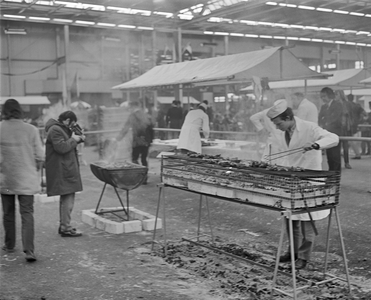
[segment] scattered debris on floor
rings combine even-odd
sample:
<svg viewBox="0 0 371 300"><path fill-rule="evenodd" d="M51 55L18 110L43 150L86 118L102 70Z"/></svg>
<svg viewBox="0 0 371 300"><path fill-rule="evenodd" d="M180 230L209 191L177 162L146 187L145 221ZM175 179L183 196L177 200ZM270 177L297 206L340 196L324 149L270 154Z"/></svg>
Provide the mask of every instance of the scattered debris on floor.
<svg viewBox="0 0 371 300"><path fill-rule="evenodd" d="M271 299L271 288L275 262L275 247L258 243L250 243L244 246L233 243L226 243L219 240L213 244L207 241L198 241L203 247L187 241L168 242L166 258L162 247L157 247L153 255L160 256L169 264L187 271L201 280L206 280L214 287L209 293L231 299L253 299L260 300ZM367 300L371 299L371 290L359 285L352 285L352 292L348 293L347 283L339 280L335 280L317 286L313 285L298 292L298 300L326 300L330 299ZM309 283L323 281L322 265L318 262L313 262L308 268L297 272L297 286L300 287ZM291 264L281 264L279 268L278 280L276 286L282 290L290 292L292 289ZM331 274L344 278L342 266L337 259L329 258L329 269ZM274 292L274 299L293 299L287 296ZM221 253L225 252L236 256L232 257ZM237 259L237 257L249 260L249 262Z"/></svg>

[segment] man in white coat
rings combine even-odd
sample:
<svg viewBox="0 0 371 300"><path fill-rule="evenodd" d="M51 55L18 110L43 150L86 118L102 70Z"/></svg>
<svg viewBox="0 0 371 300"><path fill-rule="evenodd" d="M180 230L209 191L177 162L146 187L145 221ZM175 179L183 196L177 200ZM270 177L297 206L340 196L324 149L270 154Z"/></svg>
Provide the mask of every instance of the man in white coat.
<svg viewBox="0 0 371 300"><path fill-rule="evenodd" d="M295 116L303 120L314 122L314 123L318 124L318 110L315 104L305 98L304 94L300 92L297 92L291 95L293 106L293 108L297 110L296 111Z"/></svg>
<svg viewBox="0 0 371 300"><path fill-rule="evenodd" d="M263 157L267 157L267 156L278 152L275 140L277 139L277 135L281 132L276 127L271 121L267 114L267 113L270 108L268 108L256 113L250 117L251 122L253 123L257 130L258 134L262 135L265 130L268 134L268 137L266 141L266 145L263 153ZM279 103L287 103L285 99L281 99L274 102L274 104ZM281 165L279 158L273 162L278 165Z"/></svg>
<svg viewBox="0 0 371 300"><path fill-rule="evenodd" d="M303 152L298 152L294 154L285 156L281 165L288 166L301 167L307 169L318 170L322 170L322 158L321 151L318 150L330 148L336 146L339 142L339 137L335 134L323 129L314 123L306 121L294 116L291 108L287 106L285 102L281 102L276 104L268 110L267 115L273 123L281 132L278 136L278 142L277 147L280 152L299 148L303 148ZM298 270L304 268L309 260L312 251L315 238L314 225L310 221L310 217L308 213L293 215L294 254L296 259L295 266ZM318 220L326 218L329 214L329 210L324 210L310 213L313 220ZM287 262L291 260L290 249L286 254L280 257L280 262ZM300 244L300 230L301 228L302 239Z"/></svg>
<svg viewBox="0 0 371 300"><path fill-rule="evenodd" d="M192 152L201 153L201 140L200 131L202 130L204 137L208 139L210 131L209 124L209 118L207 114L206 115L207 106L204 102L198 106L198 109L190 110L186 116L183 124L181 130L178 143L177 148L183 152Z"/></svg>

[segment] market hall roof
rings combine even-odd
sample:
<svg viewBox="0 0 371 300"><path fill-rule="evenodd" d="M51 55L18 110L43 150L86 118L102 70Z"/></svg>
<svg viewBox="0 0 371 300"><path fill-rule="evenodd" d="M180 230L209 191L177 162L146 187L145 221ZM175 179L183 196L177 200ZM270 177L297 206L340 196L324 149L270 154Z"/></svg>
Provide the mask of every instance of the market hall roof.
<svg viewBox="0 0 371 300"><path fill-rule="evenodd" d="M273 1L261 0L127 0L111 0L107 1L95 0L81 0L77 1L67 0L4 0L0 2L1 19L24 22L31 22L110 29L123 30L154 30L168 32L173 32L180 28L186 33L193 33L215 35L227 35L241 37L268 39L287 39L295 41L352 45L364 47L371 47L370 21L371 17L371 0L277 0ZM108 34L115 35L112 31Z"/></svg>
<svg viewBox="0 0 371 300"><path fill-rule="evenodd" d="M226 83L232 84L244 82L245 83L252 82L253 77L266 78L271 81L312 78L326 78L327 76L312 70L307 67L291 53L288 49L279 47L272 48L242 53L178 63L157 66L137 78L113 87L113 89L124 89L147 88L179 84L208 83L215 81L226 80Z"/></svg>

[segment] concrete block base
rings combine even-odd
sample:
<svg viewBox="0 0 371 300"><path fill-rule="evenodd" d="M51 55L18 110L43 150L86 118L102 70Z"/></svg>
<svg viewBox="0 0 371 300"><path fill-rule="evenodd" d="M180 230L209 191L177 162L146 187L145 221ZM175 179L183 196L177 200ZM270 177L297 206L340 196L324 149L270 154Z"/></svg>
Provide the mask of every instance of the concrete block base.
<svg viewBox="0 0 371 300"><path fill-rule="evenodd" d="M143 230L154 230L155 220L155 216L152 215L134 208L135 207L129 207L129 214L130 216L128 221L124 220L120 221L114 221L104 217L104 216L95 214L95 209L85 210L82 211L82 221L87 224L98 229L103 230L109 233L116 234L136 232L139 232ZM103 208L99 211L119 210L123 207L111 207L109 208ZM162 220L158 217L157 224L157 229L162 228Z"/></svg>
<svg viewBox="0 0 371 300"><path fill-rule="evenodd" d="M37 203L37 202L42 203L47 203L58 202L60 198L60 196L52 196L48 197L47 194L35 194L34 197L34 202Z"/></svg>

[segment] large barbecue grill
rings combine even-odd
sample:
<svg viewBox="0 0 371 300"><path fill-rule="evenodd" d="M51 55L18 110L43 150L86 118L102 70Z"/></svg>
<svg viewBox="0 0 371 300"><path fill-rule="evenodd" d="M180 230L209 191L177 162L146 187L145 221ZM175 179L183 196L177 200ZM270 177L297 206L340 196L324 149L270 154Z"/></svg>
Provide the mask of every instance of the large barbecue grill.
<svg viewBox="0 0 371 300"><path fill-rule="evenodd" d="M289 209L294 211L330 205L335 205L339 203L340 176L339 172L331 171L316 171L299 168L290 168L279 166L274 166L259 162L247 161L243 162L237 159L227 160L217 156L199 155L189 156L175 155L163 157L162 164L162 182L170 186L186 189L208 195L221 197L244 203L248 202L284 210Z"/></svg>
<svg viewBox="0 0 371 300"><path fill-rule="evenodd" d="M128 162L117 162L109 163L105 161L99 161L90 164L91 171L97 178L105 183L98 202L95 212L97 214L112 213L124 211L126 215L127 219L129 219L129 191L134 189L138 187L145 181L148 172L148 168L143 166ZM110 210L103 210L99 211L99 206L101 202L107 183L113 187L120 202L122 209ZM117 189L118 188L126 191L126 209L118 192ZM117 216L121 218L118 214Z"/></svg>

